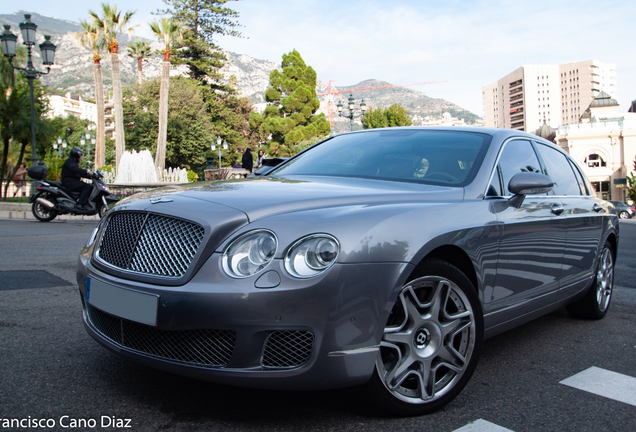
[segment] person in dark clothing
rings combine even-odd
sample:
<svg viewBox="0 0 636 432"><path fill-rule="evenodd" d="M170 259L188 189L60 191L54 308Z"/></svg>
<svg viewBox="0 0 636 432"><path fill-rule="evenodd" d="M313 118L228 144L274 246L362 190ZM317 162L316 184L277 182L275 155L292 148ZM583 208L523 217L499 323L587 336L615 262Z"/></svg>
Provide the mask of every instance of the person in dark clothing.
<svg viewBox="0 0 636 432"><path fill-rule="evenodd" d="M71 149L69 158L65 161L62 167L61 176L62 185L67 189L71 191L79 191L80 194L76 208L81 209L87 205L89 195L92 189L91 185L81 181L81 177L88 178L92 178L92 173L91 171L80 168L78 164L83 156L83 151L78 148Z"/></svg>
<svg viewBox="0 0 636 432"><path fill-rule="evenodd" d="M253 159L250 148L247 148L242 158L242 168L247 169L250 173L252 172L253 164Z"/></svg>

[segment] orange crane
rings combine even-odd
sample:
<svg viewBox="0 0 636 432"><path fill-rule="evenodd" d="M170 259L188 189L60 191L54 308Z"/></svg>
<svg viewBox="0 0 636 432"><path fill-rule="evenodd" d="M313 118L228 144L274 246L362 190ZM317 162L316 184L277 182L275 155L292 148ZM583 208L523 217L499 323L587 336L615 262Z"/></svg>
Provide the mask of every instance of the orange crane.
<svg viewBox="0 0 636 432"><path fill-rule="evenodd" d="M317 93L317 96L327 96L327 106L329 122L332 127L334 126L334 96L344 93L348 93L365 91L411 86L429 84L433 83L446 82L446 80L437 81L417 82L402 84L390 84L378 86L365 86L342 90L337 90L332 87L331 83L336 81L334 80L328 80L328 88L326 93Z"/></svg>

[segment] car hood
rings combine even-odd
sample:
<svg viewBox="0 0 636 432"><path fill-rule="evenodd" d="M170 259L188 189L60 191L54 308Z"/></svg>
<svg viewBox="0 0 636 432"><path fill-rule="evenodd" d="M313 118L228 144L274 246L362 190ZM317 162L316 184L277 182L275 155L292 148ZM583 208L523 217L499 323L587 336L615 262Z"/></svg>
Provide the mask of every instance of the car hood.
<svg viewBox="0 0 636 432"><path fill-rule="evenodd" d="M163 197L165 204L160 207L169 212L169 207L186 205L184 198L211 203L231 208L244 213L250 222L277 214L320 208L337 207L352 205L380 205L394 203L433 201L458 201L463 199L464 189L428 185L417 183L363 179L358 178L318 177L303 176L304 177L230 180L219 182L206 182L161 188L137 194L121 202L125 204L140 200L156 201ZM136 202L135 207L144 203Z"/></svg>

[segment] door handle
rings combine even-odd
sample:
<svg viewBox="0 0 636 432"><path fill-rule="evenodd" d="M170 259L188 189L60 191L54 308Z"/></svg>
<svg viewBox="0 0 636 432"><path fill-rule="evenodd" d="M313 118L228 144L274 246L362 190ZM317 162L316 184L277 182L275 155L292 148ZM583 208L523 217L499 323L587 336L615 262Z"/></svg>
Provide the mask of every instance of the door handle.
<svg viewBox="0 0 636 432"><path fill-rule="evenodd" d="M598 213L602 212L603 210L603 208L597 204L595 203L592 209L594 211Z"/></svg>
<svg viewBox="0 0 636 432"><path fill-rule="evenodd" d="M560 204L554 204L551 208L551 212L556 215L558 216L562 214L564 211L564 207Z"/></svg>

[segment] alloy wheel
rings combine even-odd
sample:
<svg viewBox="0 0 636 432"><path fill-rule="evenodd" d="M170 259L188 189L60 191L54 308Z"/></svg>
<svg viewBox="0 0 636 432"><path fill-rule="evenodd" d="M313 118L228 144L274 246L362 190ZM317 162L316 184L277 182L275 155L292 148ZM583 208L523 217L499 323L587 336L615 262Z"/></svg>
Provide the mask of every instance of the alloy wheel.
<svg viewBox="0 0 636 432"><path fill-rule="evenodd" d="M382 338L377 364L377 370L386 389L398 399L410 404L419 404L432 402L442 397L454 387L467 369L475 346L477 335L475 320L475 313L465 293L454 283L446 278L435 276L426 276L413 281L402 290L393 309Z"/></svg>
<svg viewBox="0 0 636 432"><path fill-rule="evenodd" d="M601 311L605 311L609 304L611 297L613 285L613 273L614 269L613 260L613 256L609 248L604 247L600 255L596 279L596 295L598 306Z"/></svg>

